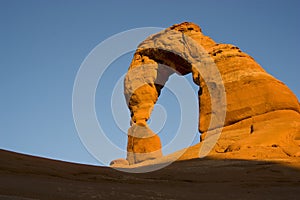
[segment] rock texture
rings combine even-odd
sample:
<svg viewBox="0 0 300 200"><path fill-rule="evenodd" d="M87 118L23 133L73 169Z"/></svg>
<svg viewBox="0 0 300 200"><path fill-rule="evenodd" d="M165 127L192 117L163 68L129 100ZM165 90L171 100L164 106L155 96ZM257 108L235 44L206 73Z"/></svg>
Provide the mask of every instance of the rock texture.
<svg viewBox="0 0 300 200"><path fill-rule="evenodd" d="M129 173L123 172L107 167L83 165L23 155L11 152L0 150L0 199L11 200L34 200L38 199L47 200L88 200L92 199L103 200L111 199L134 200L180 200L184 199L195 200L203 199L208 200L217 200L238 199L257 200L270 199L274 200L291 199L289 200L299 199L300 193L299 187L300 171L300 162L295 162L295 157L279 162L219 159L196 159L187 161L177 162L161 170L149 173Z"/></svg>
<svg viewBox="0 0 300 200"><path fill-rule="evenodd" d="M128 140L127 155L127 159L130 164L141 162L145 160L154 159L162 156L160 139L151 129L146 126L142 126L135 124L129 128L128 133Z"/></svg>
<svg viewBox="0 0 300 200"><path fill-rule="evenodd" d="M300 106L297 98L287 86L267 73L252 57L241 51L238 47L228 44L219 44L203 34L199 26L188 22L174 25L161 32L151 36L141 43L135 53L124 82L124 92L131 114L131 127L128 135L127 160L132 164L162 156L160 150L161 146L159 138L147 127L147 121L165 83L173 73L184 75L192 72L195 84L199 85L199 130L203 141L208 139L218 129L224 127L220 139L215 147L213 152L228 152L241 151L241 149L265 147L279 148L288 155L293 156L299 155L300 125ZM226 97L225 101L221 101L218 94L220 86L224 86ZM218 81L216 72L210 70L215 63L223 81ZM225 109L226 117L224 121L218 119L220 115L217 111ZM212 110L212 103L219 105L221 109ZM203 71L197 69L197 65L202 65ZM137 126L142 128L133 128Z"/></svg>

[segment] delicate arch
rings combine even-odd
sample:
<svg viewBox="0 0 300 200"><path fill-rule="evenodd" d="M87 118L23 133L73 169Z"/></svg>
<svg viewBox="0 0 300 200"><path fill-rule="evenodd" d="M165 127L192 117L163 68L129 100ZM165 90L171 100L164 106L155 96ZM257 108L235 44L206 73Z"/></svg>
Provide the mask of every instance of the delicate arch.
<svg viewBox="0 0 300 200"><path fill-rule="evenodd" d="M139 45L135 53L127 74L124 81L124 92L128 106L131 112L131 126L128 131L127 161L131 164L162 156L160 140L158 136L149 129L146 122L150 117L152 109L158 98L161 90L171 74L176 73L183 74L192 73L194 82L199 86L199 121L198 128L205 139L202 146L200 156L205 156L212 149L216 142L223 126L228 126L253 117L279 110L292 110L299 113L300 111L298 100L295 96L284 84L265 72L260 65L256 63L252 57L241 51L238 47L228 44L219 44L203 34L198 26L192 23L185 22L175 25L149 37ZM249 125L249 130L253 133L253 126ZM165 65L170 67L168 68L161 67Z"/></svg>
<svg viewBox="0 0 300 200"><path fill-rule="evenodd" d="M177 26L172 27L161 32L151 36L141 43L135 53L127 74L124 81L124 92L127 103L131 113L131 127L128 132L128 144L127 149L128 153L127 158L130 163L134 163L149 159L156 158L161 156L161 147L160 140L157 135L150 130L147 125L147 121L150 117L153 108L160 94L160 92L171 74L176 73L182 75L192 73L194 82L198 85L204 82L200 76L202 73L206 78L209 74L210 78L204 86L210 89L209 85L214 85L215 89L220 89L224 92L221 76L210 76L212 74L218 74L218 69L210 66L215 64L204 48L195 41L192 37L185 35L184 31L201 34L199 27L192 24L186 24L187 28L176 30ZM216 120L208 120L206 126L214 128L222 126L222 122L218 124ZM214 109L218 111L211 116L216 116L225 109ZM200 65L206 66L207 69L203 70Z"/></svg>

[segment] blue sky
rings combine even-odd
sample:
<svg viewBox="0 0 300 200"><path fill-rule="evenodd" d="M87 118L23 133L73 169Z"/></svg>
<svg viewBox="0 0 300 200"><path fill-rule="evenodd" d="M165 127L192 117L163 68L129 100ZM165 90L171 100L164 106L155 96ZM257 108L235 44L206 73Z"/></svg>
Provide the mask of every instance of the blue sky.
<svg viewBox="0 0 300 200"><path fill-rule="evenodd" d="M76 1L66 0L62 1L0 0L0 21L1 27L0 36L0 90L1 94L0 105L0 148L8 150L73 162L102 165L96 159L91 156L80 141L73 121L72 110L72 91L75 78L81 64L90 51L102 41L117 33L139 27L167 27L173 24L185 21L191 21L199 24L205 34L213 38L216 42L234 44L249 54L268 72L286 84L300 98L299 72L300 16L300 1L284 0L247 0L152 1L110 1L105 3L101 1ZM126 148L126 136L116 126L111 115L107 109L110 102L111 90L110 84L114 84L127 69L132 57L132 52L121 57L112 64L104 79L99 83L96 96L96 106L98 119L107 131L112 133L107 136L121 148ZM176 106L177 103L172 94L166 90L159 101L164 107L168 117L162 130L163 144L168 143L176 129L180 113ZM111 160L126 156L111 154ZM152 121L159 124L160 113ZM103 150L106 154L110 155L109 150Z"/></svg>

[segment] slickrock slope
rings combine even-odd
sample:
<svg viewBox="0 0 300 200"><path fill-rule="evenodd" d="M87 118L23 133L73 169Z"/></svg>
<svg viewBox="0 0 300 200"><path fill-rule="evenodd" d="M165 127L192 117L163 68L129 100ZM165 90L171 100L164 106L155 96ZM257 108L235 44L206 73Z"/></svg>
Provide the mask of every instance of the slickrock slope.
<svg viewBox="0 0 300 200"><path fill-rule="evenodd" d="M148 128L146 123L165 83L173 73L184 75L192 72L194 81L199 87L199 131L203 142L190 149L182 158L187 159L198 157L199 149L204 142L209 140L216 130L224 125L221 136L211 154L217 154L228 155L241 158L260 158L281 156L300 156L299 142L300 138L300 106L297 98L287 86L266 72L252 57L241 51L238 47L228 44L219 44L203 34L199 26L192 23L186 22L174 25L161 32L151 36L141 43L135 53L124 83L124 92L131 114L131 127L128 133L127 159L130 164L138 163L143 161L162 157L160 138ZM212 70L212 65L216 65L221 76L222 82L215 79L216 73ZM224 108L226 116L223 125L219 112ZM220 89L224 86L226 96L224 102L221 98ZM220 109L212 110L212 104L219 105ZM199 63L204 71L196 70ZM197 149L193 154L191 150ZM166 64L169 68L164 67Z"/></svg>
<svg viewBox="0 0 300 200"><path fill-rule="evenodd" d="M38 199L47 200L75 200L79 199L86 200L94 199L99 200L117 199L128 200L138 199L153 200L179 200L188 199L193 200L203 199L210 200L235 199L262 200L269 199L276 200L287 199L291 200L298 199L300 195L300 167L298 162L298 170L293 167L296 163L291 160L287 162L246 161L244 160L218 160L206 158L177 162L161 170L149 173L137 174L131 174L122 172L106 167L89 166L69 163L24 155L0 150L0 199L11 200L34 200Z"/></svg>

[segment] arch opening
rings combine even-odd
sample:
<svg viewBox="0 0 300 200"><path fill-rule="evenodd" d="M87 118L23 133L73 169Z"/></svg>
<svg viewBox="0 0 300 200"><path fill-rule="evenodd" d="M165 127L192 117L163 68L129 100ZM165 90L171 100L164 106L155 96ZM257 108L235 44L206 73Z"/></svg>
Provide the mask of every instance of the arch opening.
<svg viewBox="0 0 300 200"><path fill-rule="evenodd" d="M169 51L161 49L148 48L134 54L134 62L140 61L137 65L127 72L124 83L124 92L127 104L131 112L131 120L130 124L131 126L128 131L127 159L131 165L145 160L154 159L162 156L162 148L159 136L150 129L148 120L150 119L152 111L166 83L172 75L176 74L179 76L184 76L193 73L192 68L192 64L181 56ZM133 87L131 89L132 82L136 82ZM197 74L192 77L199 77ZM133 90L129 92L128 90Z"/></svg>

